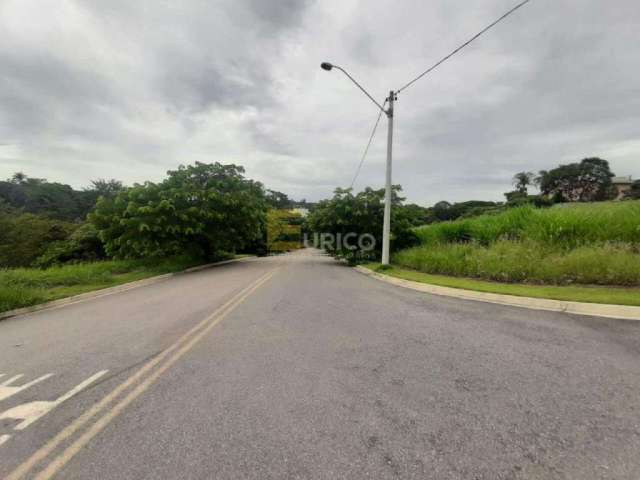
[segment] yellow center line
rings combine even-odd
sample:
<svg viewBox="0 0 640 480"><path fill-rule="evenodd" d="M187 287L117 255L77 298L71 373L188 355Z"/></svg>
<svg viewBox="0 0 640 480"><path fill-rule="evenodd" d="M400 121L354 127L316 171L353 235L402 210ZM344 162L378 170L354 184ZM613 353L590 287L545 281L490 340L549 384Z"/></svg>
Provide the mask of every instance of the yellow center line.
<svg viewBox="0 0 640 480"><path fill-rule="evenodd" d="M275 274L277 270L266 273L219 308L213 313L195 326L155 358L146 364L137 372L122 383L100 401L70 424L13 471L5 480L18 480L29 472L55 450L62 442L66 440L96 415L103 410L126 389L134 384L175 350L175 352L164 364L145 380L144 380L122 400L100 418L80 437L51 462L36 478L40 480L49 479L72 458L97 434L130 403L145 391L172 365L187 352L204 336L228 314Z"/></svg>

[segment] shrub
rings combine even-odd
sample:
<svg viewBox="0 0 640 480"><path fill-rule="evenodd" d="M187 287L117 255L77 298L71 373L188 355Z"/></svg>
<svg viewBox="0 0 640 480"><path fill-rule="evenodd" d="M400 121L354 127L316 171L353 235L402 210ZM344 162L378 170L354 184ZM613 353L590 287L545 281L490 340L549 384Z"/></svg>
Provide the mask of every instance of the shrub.
<svg viewBox="0 0 640 480"><path fill-rule="evenodd" d="M347 259L351 264L379 258L381 253L385 189L375 190L367 186L365 190L354 195L350 189L336 189L332 199L321 201L306 219L305 227L306 232L320 235L326 233L342 238L351 233L358 235L370 234L375 240L375 250L360 249L354 245L352 250L343 245L325 246L332 254ZM419 243L411 224L414 214L403 206L403 198L399 197L400 186L396 185L393 189L391 215L391 228L390 249L394 251L410 247Z"/></svg>
<svg viewBox="0 0 640 480"><path fill-rule="evenodd" d="M71 233L77 229L77 224L47 218L32 214L13 211L0 213L0 267L20 267L32 265L39 256L43 255L49 245L53 242L62 241L68 238Z"/></svg>
<svg viewBox="0 0 640 480"><path fill-rule="evenodd" d="M48 267L53 265L57 265L69 262L90 261L94 261L106 258L104 247L98 235L98 231L92 223L86 223L81 226L70 235L67 239L51 243L43 254L35 261L35 265L39 267Z"/></svg>

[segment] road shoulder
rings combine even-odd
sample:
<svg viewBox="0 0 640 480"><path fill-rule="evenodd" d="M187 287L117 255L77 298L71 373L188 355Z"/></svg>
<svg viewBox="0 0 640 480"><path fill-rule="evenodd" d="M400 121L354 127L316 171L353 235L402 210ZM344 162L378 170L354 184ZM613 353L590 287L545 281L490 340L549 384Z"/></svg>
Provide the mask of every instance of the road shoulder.
<svg viewBox="0 0 640 480"><path fill-rule="evenodd" d="M583 315L630 320L640 320L640 307L633 306L578 302L538 298L482 292L450 287L446 287L399 278L377 272L363 266L356 266L355 270L370 277L398 286L426 293L457 298L538 310L552 311Z"/></svg>
<svg viewBox="0 0 640 480"><path fill-rule="evenodd" d="M166 280L173 277L231 263L246 261L256 257L248 256L201 265L189 268L179 272L168 273L154 276L110 287L104 288L43 303L21 308L0 312L0 321L5 319L36 312L53 309L109 295L134 289L140 287L155 284Z"/></svg>

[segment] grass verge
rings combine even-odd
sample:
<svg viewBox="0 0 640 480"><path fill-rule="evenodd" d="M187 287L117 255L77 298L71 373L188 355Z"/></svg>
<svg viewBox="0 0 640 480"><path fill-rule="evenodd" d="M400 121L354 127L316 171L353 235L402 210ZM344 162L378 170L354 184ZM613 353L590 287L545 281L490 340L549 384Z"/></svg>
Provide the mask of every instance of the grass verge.
<svg viewBox="0 0 640 480"><path fill-rule="evenodd" d="M136 260L111 260L88 263L72 264L45 269L21 268L0 270L0 312L31 306L84 293L127 283L163 274L176 272L205 263L204 261L180 257L165 259L160 261Z"/></svg>
<svg viewBox="0 0 640 480"><path fill-rule="evenodd" d="M376 263L369 263L362 266L378 273L392 276L397 278L446 287L509 295L578 302L640 306L640 288L592 286L563 286L519 284L510 284L465 278L423 273L418 271L391 266L383 269Z"/></svg>

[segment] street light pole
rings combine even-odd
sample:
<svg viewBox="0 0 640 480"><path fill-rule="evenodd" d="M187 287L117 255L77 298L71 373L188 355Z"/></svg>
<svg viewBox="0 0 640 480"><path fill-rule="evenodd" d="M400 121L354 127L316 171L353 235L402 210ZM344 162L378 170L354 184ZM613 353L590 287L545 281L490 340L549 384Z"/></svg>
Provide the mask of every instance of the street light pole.
<svg viewBox="0 0 640 480"><path fill-rule="evenodd" d="M395 95L394 91L390 91L388 99L389 106L386 112L388 120L387 154L386 167L385 192L385 203L384 208L383 231L382 258L381 261L382 265L389 265L390 235L391 214L392 192L392 152L393 130L393 120Z"/></svg>
<svg viewBox="0 0 640 480"><path fill-rule="evenodd" d="M325 70L330 71L335 68L341 71L388 117L388 129L387 152L385 188L385 199L383 225L382 260L382 265L389 265L390 235L392 192L392 154L393 124L394 104L396 93L391 90L388 99L389 107L385 110L383 106L378 103L347 71L340 67L327 62L323 62L320 67Z"/></svg>

